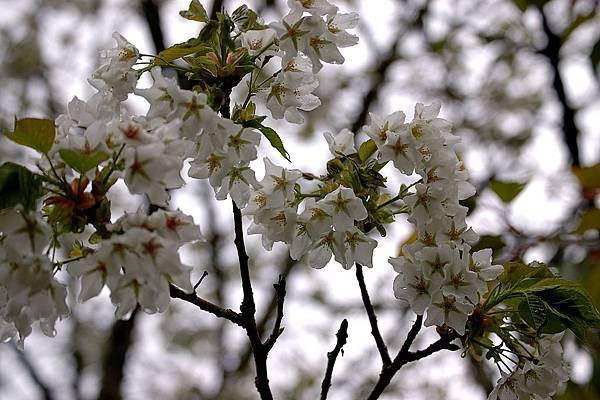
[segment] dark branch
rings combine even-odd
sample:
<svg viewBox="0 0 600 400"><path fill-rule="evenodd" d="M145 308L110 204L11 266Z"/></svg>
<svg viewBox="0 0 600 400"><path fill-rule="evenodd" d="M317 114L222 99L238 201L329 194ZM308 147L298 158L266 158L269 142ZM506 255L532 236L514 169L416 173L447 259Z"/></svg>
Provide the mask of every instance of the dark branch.
<svg viewBox="0 0 600 400"><path fill-rule="evenodd" d="M217 12L221 12L223 10L224 6L224 0L214 0L210 13L210 19L216 19L216 16Z"/></svg>
<svg viewBox="0 0 600 400"><path fill-rule="evenodd" d="M399 354L409 353L410 347L414 341L422 326L423 316L421 315L417 315L417 318L414 323L410 330L404 343L401 348Z"/></svg>
<svg viewBox="0 0 600 400"><path fill-rule="evenodd" d="M327 353L328 361L326 371L321 387L321 394L320 399L325 400L327 397L329 389L331 386L332 375L334 366L337 359L338 355L347 341L348 333L347 335L348 323L345 318L341 324L339 329L336 335L337 339L335 347L332 351Z"/></svg>
<svg viewBox="0 0 600 400"><path fill-rule="evenodd" d="M272 298L266 309L261 317L257 319L257 329L260 334L265 331L266 326L273 317L277 309L278 297L277 299L277 293ZM241 354L237 367L227 376L234 375L238 375L245 371L252 356L252 346L249 344ZM287 280L294 268L299 263L287 256L287 260L281 275Z"/></svg>
<svg viewBox="0 0 600 400"><path fill-rule="evenodd" d="M136 320L139 313L137 307L133 312L129 320L119 320L115 322L104 354L103 371L100 393L97 400L118 400L122 399L121 390L121 386L123 379L127 353L132 341L133 332Z"/></svg>
<svg viewBox="0 0 600 400"><path fill-rule="evenodd" d="M189 294L173 286L170 286L170 296L173 298L178 298L192 304L197 306L202 310L210 313L220 318L226 319L240 326L244 326L242 315L230 309L223 308L200 297L193 293Z"/></svg>
<svg viewBox="0 0 600 400"><path fill-rule="evenodd" d="M160 10L158 4L153 0L142 0L141 4L141 8L147 23L148 27L150 31L153 43L157 53L159 53L165 49L165 43L164 36L162 31L160 14Z"/></svg>
<svg viewBox="0 0 600 400"><path fill-rule="evenodd" d="M378 399L391 382L396 373L406 364L412 362L425 358L441 350L449 350L454 351L459 349L460 347L450 342L458 337L456 333L451 333L443 336L437 341L432 344L425 349L414 352L403 351L401 350L393 361L391 365L383 367L378 380L367 400L373 400ZM417 319L407 338L407 342L414 340L414 337L418 331L415 327L420 325L419 319ZM407 350L410 346L406 346L406 341L402 348Z"/></svg>
<svg viewBox="0 0 600 400"><path fill-rule="evenodd" d="M563 111L562 121L563 129L563 139L569 152L573 166L580 167L580 155L577 140L579 133L575 120L576 110L570 104L567 97L564 85L560 72L560 52L562 45L562 41L560 37L551 30L546 16L542 8L538 8L542 19L543 28L547 38L547 44L540 52L548 59L553 71L553 86Z"/></svg>
<svg viewBox="0 0 600 400"><path fill-rule="evenodd" d="M232 202L234 219L235 240L234 241L237 251L242 282L243 298L242 303L240 308L245 329L253 351L256 369L255 385L260 395L262 400L272 400L273 398L269 384L267 366L267 362L268 350L262 342L258 333L256 324L255 315L256 310L252 285L249 272L248 257L245 247L243 233L243 226L241 212L233 200ZM227 101L226 113L229 114L229 106Z"/></svg>
<svg viewBox="0 0 600 400"><path fill-rule="evenodd" d="M283 315L284 304L286 293L286 282L285 277L280 275L277 283L273 285L276 293L277 305L277 312L275 322L271 333L269 337L266 341L264 345L268 353L272 347L273 347L276 341L283 331L283 329L281 326Z"/></svg>
<svg viewBox="0 0 600 400"><path fill-rule="evenodd" d="M384 366L390 365L392 362L387 348L381 335L378 325L377 318L366 287L362 270L362 266L356 263L356 277L360 288L363 304L368 316L369 322L371 326L371 333L374 338Z"/></svg>
<svg viewBox="0 0 600 400"><path fill-rule="evenodd" d="M54 397L50 389L43 381L32 364L23 351L19 350L14 344L13 347L21 364L25 367L30 377L37 386L41 392L44 400L53 400Z"/></svg>

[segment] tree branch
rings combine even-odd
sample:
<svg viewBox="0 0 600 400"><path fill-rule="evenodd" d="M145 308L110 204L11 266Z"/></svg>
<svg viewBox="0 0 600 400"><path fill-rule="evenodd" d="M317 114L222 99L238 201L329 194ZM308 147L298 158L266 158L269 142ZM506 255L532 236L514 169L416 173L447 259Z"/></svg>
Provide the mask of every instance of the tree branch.
<svg viewBox="0 0 600 400"><path fill-rule="evenodd" d="M417 318L414 323L407 335L407 338L402 346L400 351L396 358L401 354L404 354L409 352L411 346L419 332L422 326L423 315L417 315Z"/></svg>
<svg viewBox="0 0 600 400"><path fill-rule="evenodd" d="M449 350L454 351L459 349L460 347L450 342L458 337L455 332L450 333L443 336L437 341L433 343L425 349L412 352L407 351L411 344L407 346L407 342L412 343L420 328L421 320L418 318L408 334L407 339L401 350L390 365L383 367L378 380L367 400L374 400L379 398L380 396L389 385L391 380L400 369L408 363L422 359L442 350Z"/></svg>
<svg viewBox="0 0 600 400"><path fill-rule="evenodd" d="M54 400L54 397L50 388L46 385L38 374L34 367L26 356L24 352L20 350L13 344L13 348L16 353L19 360L24 367L27 371L30 377L37 386L41 392L44 400Z"/></svg>
<svg viewBox="0 0 600 400"><path fill-rule="evenodd" d="M214 0L211 9L209 16L210 14L210 19L216 19L216 15L218 11L219 13L224 7L224 0Z"/></svg>
<svg viewBox="0 0 600 400"><path fill-rule="evenodd" d="M135 308L129 320L117 320L113 326L104 358L103 367L103 374L101 384L101 389L97 400L122 400L121 390L121 386L124 376L124 370L127 353L132 341L132 337L136 319L139 313L138 308Z"/></svg>
<svg viewBox="0 0 600 400"><path fill-rule="evenodd" d="M388 366L392 362L387 348L379 330L377 319L365 283L361 265L356 263L356 277L360 288L363 304L368 316L369 322L371 326L371 333L374 338L384 366Z"/></svg>
<svg viewBox="0 0 600 400"><path fill-rule="evenodd" d="M345 318L341 324L339 329L336 335L337 339L335 347L332 351L327 353L328 361L326 371L321 387L321 394L320 399L325 400L327 397L329 389L331 386L332 375L334 366L337 359L338 355L347 341L348 334L347 333L348 326L348 322Z"/></svg>
<svg viewBox="0 0 600 400"><path fill-rule="evenodd" d="M264 346L265 346L267 353L273 347L276 341L283 331L283 329L281 326L283 315L284 304L286 293L286 281L284 276L279 275L278 283L273 285L276 293L277 305L277 312L275 321L273 326L272 331L269 337L265 342Z"/></svg>
<svg viewBox="0 0 600 400"><path fill-rule="evenodd" d="M246 332L252 346L256 369L255 385L260 395L262 400L272 400L273 398L269 384L267 366L267 362L268 351L262 342L259 336L256 325L255 314L256 310L251 280L249 272L248 257L245 247L243 235L243 226L241 212L233 200L232 200L235 236L234 242L237 250L242 283L243 297L242 303L240 308ZM227 101L227 115L229 110Z"/></svg>
<svg viewBox="0 0 600 400"><path fill-rule="evenodd" d="M560 61L560 52L562 45L562 41L560 37L551 30L546 16L541 6L539 10L542 20L543 29L547 39L547 44L540 52L548 59L553 71L553 87L563 111L562 121L563 129L563 139L569 152L573 166L580 167L580 155L577 140L579 133L575 120L576 110L570 104L568 100L559 67Z"/></svg>
<svg viewBox="0 0 600 400"><path fill-rule="evenodd" d="M173 298L178 298L192 304L197 306L202 310L210 313L220 318L226 319L240 326L244 327L244 321L241 314L230 309L226 309L202 298L193 293L189 294L182 291L174 286L170 286L170 296Z"/></svg>

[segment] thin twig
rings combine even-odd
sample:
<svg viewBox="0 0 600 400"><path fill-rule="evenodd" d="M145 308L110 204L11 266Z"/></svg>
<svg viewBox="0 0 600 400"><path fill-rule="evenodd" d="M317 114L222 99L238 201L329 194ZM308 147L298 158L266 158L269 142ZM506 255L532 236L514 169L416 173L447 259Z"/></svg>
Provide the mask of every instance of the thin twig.
<svg viewBox="0 0 600 400"><path fill-rule="evenodd" d="M404 343L402 346L400 351L396 358L401 354L408 353L410 349L410 347L414 341L422 326L423 315L417 315L417 318L414 323L410 330Z"/></svg>
<svg viewBox="0 0 600 400"><path fill-rule="evenodd" d="M327 353L328 361L326 371L321 387L321 394L320 399L325 400L327 397L329 389L331 386L332 375L334 366L337 359L338 355L347 341L348 335L347 331L348 327L348 322L345 318L342 322L338 331L336 334L337 339L335 347L332 351Z"/></svg>
<svg viewBox="0 0 600 400"><path fill-rule="evenodd" d="M260 395L262 400L272 400L273 398L269 384L267 366L267 360L268 352L261 340L257 330L255 315L256 310L251 280L249 272L248 257L245 247L243 233L243 227L241 211L232 199L235 235L234 242L238 256L240 270L240 274L242 282L243 298L240 309L246 332L252 347L255 362L256 372L255 385Z"/></svg>
<svg viewBox="0 0 600 400"><path fill-rule="evenodd" d="M408 363L416 361L429 356L441 350L449 350L454 351L459 349L460 347L450 342L456 338L457 338L457 334L453 332L443 336L437 341L433 343L425 349L416 351L417 352L400 351L393 361L391 365L383 367L378 380L372 391L367 399L372 400L378 399L380 396L389 385L391 380L402 367ZM415 330L416 322L409 334L407 341L412 337L411 332ZM403 345L403 349L410 347L410 346Z"/></svg>
<svg viewBox="0 0 600 400"><path fill-rule="evenodd" d="M194 294L188 294L173 286L170 286L170 296L173 298L178 298L194 305L195 305L204 311L206 311L220 318L226 319L240 326L244 327L244 322L241 314L230 309L226 309L221 307Z"/></svg>
<svg viewBox="0 0 600 400"><path fill-rule="evenodd" d="M284 303L286 294L286 281L284 276L280 275L278 279L278 283L273 285L276 293L277 305L277 312L275 322L271 333L269 337L264 343L267 353L272 348L276 341L283 331L281 325L283 318Z"/></svg>
<svg viewBox="0 0 600 400"><path fill-rule="evenodd" d="M207 275L208 277L208 272L205 270L202 275L196 283L193 288L194 290L195 291L202 282Z"/></svg>
<svg viewBox="0 0 600 400"><path fill-rule="evenodd" d="M362 270L362 266L360 264L356 264L356 277L360 288L363 304L368 316L369 322L371 326L371 333L374 338L384 366L390 365L392 363L388 350L382 337L378 325L377 318L366 287Z"/></svg>

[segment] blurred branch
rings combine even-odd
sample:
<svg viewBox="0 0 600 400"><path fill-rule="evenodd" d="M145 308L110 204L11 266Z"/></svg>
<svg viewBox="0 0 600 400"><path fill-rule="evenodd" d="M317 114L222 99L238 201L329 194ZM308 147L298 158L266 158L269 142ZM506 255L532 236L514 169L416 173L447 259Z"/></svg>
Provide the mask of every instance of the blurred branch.
<svg viewBox="0 0 600 400"><path fill-rule="evenodd" d="M224 7L224 0L214 0L212 6L210 13L210 19L216 19L216 16L217 12L218 12L222 11Z"/></svg>
<svg viewBox="0 0 600 400"><path fill-rule="evenodd" d="M26 370L32 380L36 385L41 392L44 400L54 400L54 397L50 388L46 385L38 374L36 370L27 357L25 353L17 348L13 342L12 346L19 360Z"/></svg>
<svg viewBox="0 0 600 400"><path fill-rule="evenodd" d="M124 368L129 347L132 342L132 338L136 320L139 314L138 308L135 308L129 320L117 320L114 325L104 353L103 371L98 400L122 400L121 390L121 386L124 376Z"/></svg>
<svg viewBox="0 0 600 400"><path fill-rule="evenodd" d="M562 41L560 37L552 31L544 11L541 7L538 9L542 19L543 29L547 39L547 45L539 51L548 59L553 71L553 86L563 111L562 126L563 124L563 139L566 145L570 155L572 163L575 167L580 167L580 155L577 140L579 133L575 120L576 110L570 106L565 90L564 84L560 72L560 52L562 45Z"/></svg>
<svg viewBox="0 0 600 400"><path fill-rule="evenodd" d="M386 79L387 73L392 64L399 59L399 51L402 43L400 39L406 32L415 26L420 26L428 10L429 4L427 0L418 11L412 23L406 24L403 28L399 29L395 36L389 49L384 54L380 56L378 61L372 72L373 77L373 81L370 88L364 96L363 101L357 116L351 125L350 130L355 133L359 131L366 123L368 114L374 104L378 101L380 93L384 86Z"/></svg>
<svg viewBox="0 0 600 400"><path fill-rule="evenodd" d="M336 335L337 339L335 347L332 351L327 353L328 361L326 371L321 387L321 394L320 399L325 400L327 397L329 389L331 386L331 382L333 370L338 355L347 341L348 335L347 331L348 327L348 321L344 318Z"/></svg>
<svg viewBox="0 0 600 400"><path fill-rule="evenodd" d="M475 381L482 387L486 394L488 394L492 391L494 387L494 383L491 377L486 368L486 364L483 362L479 362L472 357L469 356L468 359L469 368Z"/></svg>
<svg viewBox="0 0 600 400"><path fill-rule="evenodd" d="M374 311L365 283L361 265L356 263L356 277L358 281L365 310L366 310L371 328L371 333L375 340L377 348L380 354L382 361L384 367L390 365L392 362L387 348L381 335L378 325L377 318Z"/></svg>
<svg viewBox="0 0 600 400"><path fill-rule="evenodd" d="M163 33L161 25L160 10L158 4L153 0L141 0L141 8L147 23L148 27L150 31L153 43L157 53L159 53L165 49L165 42Z"/></svg>

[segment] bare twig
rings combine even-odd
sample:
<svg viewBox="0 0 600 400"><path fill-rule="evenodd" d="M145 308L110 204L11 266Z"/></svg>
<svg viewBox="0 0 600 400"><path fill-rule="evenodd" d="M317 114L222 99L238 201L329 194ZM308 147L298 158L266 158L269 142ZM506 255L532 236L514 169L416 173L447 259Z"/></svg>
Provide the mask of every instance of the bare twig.
<svg viewBox="0 0 600 400"><path fill-rule="evenodd" d="M278 283L273 285L276 293L277 305L277 312L276 317L271 334L264 344L266 348L267 352L272 348L276 341L283 331L281 325L283 317L284 302L286 293L286 281L284 276L280 275L278 279Z"/></svg>
<svg viewBox="0 0 600 400"><path fill-rule="evenodd" d="M407 336L407 337L399 353L400 354L409 353L410 347L414 341L422 326L423 315L417 315L417 317Z"/></svg>
<svg viewBox="0 0 600 400"><path fill-rule="evenodd" d="M371 333L375 340L377 348L381 357L384 366L390 365L392 362L387 348L381 335L378 325L377 318L366 287L362 270L362 266L356 263L356 277L360 288L363 304L368 316L369 322L371 326Z"/></svg>
<svg viewBox="0 0 600 400"><path fill-rule="evenodd" d="M402 367L408 363L422 359L442 350L449 350L454 351L459 349L460 347L450 342L458 337L456 333L452 332L443 336L437 341L433 343L425 349L410 353L407 349L411 346L405 343L401 350L390 365L383 367L378 380L367 400L374 400L379 398L380 396L389 385L391 380ZM421 321L419 317L411 329L406 341L411 343L418 332L417 326L420 328Z"/></svg>
<svg viewBox="0 0 600 400"><path fill-rule="evenodd" d="M252 346L255 363L256 371L255 385L260 395L262 400L272 400L273 398L269 384L267 366L267 362L268 350L262 342L258 333L256 325L255 314L256 310L253 291L249 272L248 257L245 247L243 235L243 226L241 212L233 200L232 202L234 219L235 238L234 241L237 251L242 282L243 298L242 303L240 308L246 332Z"/></svg>
<svg viewBox="0 0 600 400"><path fill-rule="evenodd" d="M240 326L244 326L244 321L241 314L230 309L226 309L202 298L193 293L189 294L182 291L174 286L170 286L170 296L173 298L178 298L192 304L197 306L202 310L210 313L220 318L226 319Z"/></svg>
<svg viewBox="0 0 600 400"><path fill-rule="evenodd" d="M204 271L202 275L196 283L193 288L195 291L202 282L205 278L207 275L208 277L208 272L206 271Z"/></svg>
<svg viewBox="0 0 600 400"><path fill-rule="evenodd" d="M321 387L321 394L320 399L325 400L327 397L329 389L331 386L332 375L334 366L337 359L338 355L347 341L348 334L347 331L348 327L348 323L346 319L344 319L341 324L339 329L336 335L337 339L334 349L326 354L328 359L326 371Z"/></svg>

